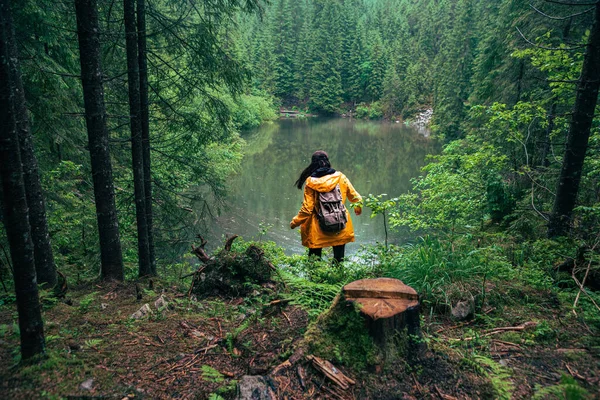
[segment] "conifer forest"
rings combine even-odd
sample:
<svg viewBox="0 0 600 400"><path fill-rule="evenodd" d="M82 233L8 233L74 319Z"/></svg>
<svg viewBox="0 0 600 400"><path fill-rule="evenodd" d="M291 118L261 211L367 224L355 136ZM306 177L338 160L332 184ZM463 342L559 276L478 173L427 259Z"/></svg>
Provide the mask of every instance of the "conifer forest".
<svg viewBox="0 0 600 400"><path fill-rule="evenodd" d="M600 399L600 0L0 0L0 399L205 399L216 400L343 399Z"/></svg>

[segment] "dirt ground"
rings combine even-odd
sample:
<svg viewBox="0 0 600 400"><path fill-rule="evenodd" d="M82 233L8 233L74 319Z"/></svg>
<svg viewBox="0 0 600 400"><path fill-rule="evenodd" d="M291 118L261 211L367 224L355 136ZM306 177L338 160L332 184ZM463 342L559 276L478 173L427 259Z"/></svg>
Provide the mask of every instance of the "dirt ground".
<svg viewBox="0 0 600 400"><path fill-rule="evenodd" d="M557 307L548 307L542 316L525 309L508 314L502 309L489 309L472 321L458 323L448 317L426 314L421 327L428 350L419 362L410 364L402 360L361 370L332 361L337 368L356 382L344 391L314 368L305 358L273 375L271 371L290 357L309 324L308 314L295 305L256 293L244 298L194 300L184 290L155 284L154 290L142 289L142 300L137 300L135 283L123 285L96 284L69 292L69 303L45 304L45 316L48 358L35 365L18 365L18 337L15 304L0 307L0 399L68 398L73 399L232 399L236 397L237 382L245 375L267 376L271 391L277 399L455 399L530 398L541 389L557 385L567 376L588 392L588 398L600 398L600 349L590 337L590 330ZM129 316L147 302L153 311L149 316L134 321ZM154 303L162 293L169 305L161 311L156 311Z"/></svg>

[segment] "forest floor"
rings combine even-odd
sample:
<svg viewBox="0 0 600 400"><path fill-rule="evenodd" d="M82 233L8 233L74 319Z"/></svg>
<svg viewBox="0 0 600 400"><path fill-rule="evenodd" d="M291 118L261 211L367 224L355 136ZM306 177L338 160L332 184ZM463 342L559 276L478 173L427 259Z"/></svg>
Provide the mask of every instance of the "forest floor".
<svg viewBox="0 0 600 400"><path fill-rule="evenodd" d="M142 300L137 300L135 283L121 284L95 283L69 291L70 306L63 301L46 303L44 312L48 357L38 363L29 365L18 364L19 342L15 304L0 306L0 399L66 398L71 399L232 399L236 397L237 382L245 375L267 376L272 392L277 399L431 399L516 398L566 398L564 392L587 392L588 396L568 398L600 398L600 342L596 336L549 292L521 293L525 301L498 308L486 308L471 321L457 323L449 317L426 312L421 326L428 349L423 358L412 365L402 360L361 369L331 360L335 366L357 383L342 391L304 359L275 375L269 375L273 368L288 359L309 325L308 313L293 304L266 299L257 293L243 298L190 300L186 288L166 285L155 281L153 290L141 288ZM137 320L129 317L146 302L154 311L148 316ZM154 303L162 293L169 305L161 311L156 311Z"/></svg>

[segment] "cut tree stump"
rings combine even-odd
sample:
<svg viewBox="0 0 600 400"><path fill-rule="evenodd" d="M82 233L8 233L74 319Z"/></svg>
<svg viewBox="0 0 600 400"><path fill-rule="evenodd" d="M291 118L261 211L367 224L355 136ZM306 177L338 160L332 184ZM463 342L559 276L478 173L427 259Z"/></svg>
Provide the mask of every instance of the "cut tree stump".
<svg viewBox="0 0 600 400"><path fill-rule="evenodd" d="M417 291L397 279L385 278L359 280L350 283L343 287L342 292L344 299L348 302L356 304L366 321L369 332L374 341L382 350L386 358L393 352L401 352L410 358L418 357L425 348L420 339L421 335L419 314L420 308ZM404 345L405 349L397 348Z"/></svg>

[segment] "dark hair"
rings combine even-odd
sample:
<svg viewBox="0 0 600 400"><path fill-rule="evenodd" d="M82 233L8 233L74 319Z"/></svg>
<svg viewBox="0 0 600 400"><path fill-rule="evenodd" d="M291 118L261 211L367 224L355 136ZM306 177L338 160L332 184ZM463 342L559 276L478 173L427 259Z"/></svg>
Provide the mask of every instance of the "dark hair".
<svg viewBox="0 0 600 400"><path fill-rule="evenodd" d="M314 152L311 158L311 164L303 170L298 179L294 184L298 189L302 189L302 187L307 178L313 174L316 170L323 167L330 168L331 166L327 153L324 151L321 150Z"/></svg>

